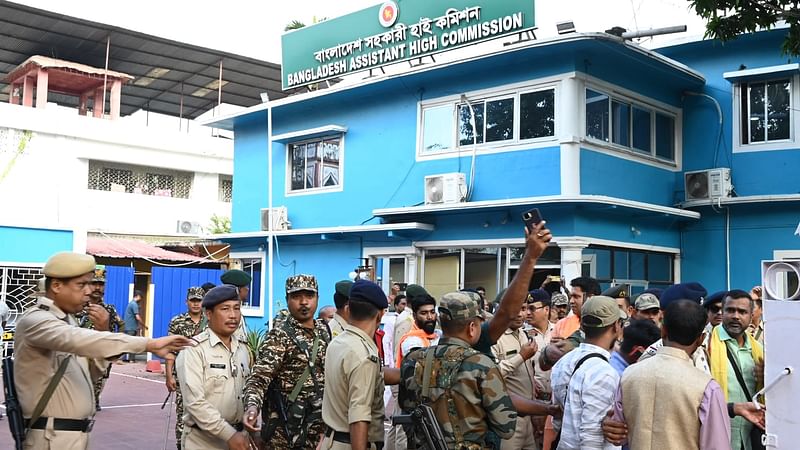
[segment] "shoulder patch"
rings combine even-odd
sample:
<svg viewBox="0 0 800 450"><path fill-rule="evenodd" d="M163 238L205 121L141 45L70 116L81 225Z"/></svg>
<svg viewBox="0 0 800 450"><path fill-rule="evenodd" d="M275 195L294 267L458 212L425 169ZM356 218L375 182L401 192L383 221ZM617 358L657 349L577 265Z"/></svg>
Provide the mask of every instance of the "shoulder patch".
<svg viewBox="0 0 800 450"><path fill-rule="evenodd" d="M198 344L208 340L209 338L209 334L205 331L204 331L199 334L190 338L193 340Z"/></svg>
<svg viewBox="0 0 800 450"><path fill-rule="evenodd" d="M49 311L50 309L51 308L47 305L40 304L36 306L38 307L38 308L44 311Z"/></svg>

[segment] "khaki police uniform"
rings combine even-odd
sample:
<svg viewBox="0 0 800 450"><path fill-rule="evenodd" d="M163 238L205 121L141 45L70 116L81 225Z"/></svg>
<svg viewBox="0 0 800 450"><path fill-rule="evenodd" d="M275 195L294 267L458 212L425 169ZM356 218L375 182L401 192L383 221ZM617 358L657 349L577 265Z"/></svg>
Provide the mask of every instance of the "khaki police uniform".
<svg viewBox="0 0 800 450"><path fill-rule="evenodd" d="M369 422L368 439L371 448L382 448L384 435L383 421L384 415L383 395L384 384L378 349L373 339L362 330L347 324L344 328L344 332L332 340L328 347L325 363L325 394L323 398L322 415L328 428L320 448L341 450L350 449L349 438L349 430L350 424L363 421Z"/></svg>
<svg viewBox="0 0 800 450"><path fill-rule="evenodd" d="M183 399L185 428L182 439L182 448L188 450L222 449L227 447L227 442L237 431L241 431L244 406L242 398L245 379L250 373L248 349L245 342L237 339L235 335L231 337L231 348L227 348L217 335L209 328L195 337L198 345L181 351L176 360L176 370Z"/></svg>
<svg viewBox="0 0 800 450"><path fill-rule="evenodd" d="M22 315L16 326L14 376L23 414L26 419L30 417L62 360L69 359L66 370L37 422L45 424L41 428L35 427L28 432L24 449L42 449L75 450L88 448L89 433L95 411L94 382L103 376L109 363L107 359L128 352L140 353L145 351L148 339L116 333L94 331L78 327L74 317L59 309L50 298L43 297ZM83 420L83 431L66 431L64 425L68 423L70 429L80 425ZM72 419L71 423L56 419Z"/></svg>
<svg viewBox="0 0 800 450"><path fill-rule="evenodd" d="M527 399L534 399L535 395L534 378L534 368L531 360L525 360L521 354L521 348L532 340L522 329L513 330L508 329L492 348L494 354L498 362L498 366L506 384L508 392L518 395ZM514 436L501 442L501 450L538 450L539 446L536 442L532 423L529 418L521 418L516 421Z"/></svg>

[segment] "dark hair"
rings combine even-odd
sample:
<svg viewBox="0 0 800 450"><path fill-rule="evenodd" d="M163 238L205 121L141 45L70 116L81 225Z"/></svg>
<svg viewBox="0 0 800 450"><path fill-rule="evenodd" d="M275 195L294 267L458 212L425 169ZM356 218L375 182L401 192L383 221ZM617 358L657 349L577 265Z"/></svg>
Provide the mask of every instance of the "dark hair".
<svg viewBox="0 0 800 450"><path fill-rule="evenodd" d="M426 294L421 294L423 295L418 295L412 298L410 302L412 311L416 314L422 306L429 305L436 305L435 298L431 296Z"/></svg>
<svg viewBox="0 0 800 450"><path fill-rule="evenodd" d="M203 284L202 283L201 288L206 292L207 292L217 286L215 284L210 282L207 282Z"/></svg>
<svg viewBox="0 0 800 450"><path fill-rule="evenodd" d="M369 302L359 299L350 299L348 304L349 308L350 316L353 320L358 321L368 320L374 318L378 314L379 310L376 306Z"/></svg>
<svg viewBox="0 0 800 450"><path fill-rule="evenodd" d="M48 277L46 277L45 280L45 291L50 290L54 278Z"/></svg>
<svg viewBox="0 0 800 450"><path fill-rule="evenodd" d="M657 325L652 320L631 320L628 326L623 329L623 340L620 347L623 353L630 353L635 346L639 346L648 347L661 338L661 332Z"/></svg>
<svg viewBox="0 0 800 450"><path fill-rule="evenodd" d="M580 277L573 279L569 284L573 287L580 287L585 294L587 298L595 295L599 295L601 292L599 284L597 280L593 278L589 277Z"/></svg>
<svg viewBox="0 0 800 450"><path fill-rule="evenodd" d="M740 299L745 298L749 301L750 311L752 312L754 309L754 301L750 294L742 290L735 289L727 292L724 299L723 304L723 309L728 299Z"/></svg>
<svg viewBox="0 0 800 450"><path fill-rule="evenodd" d="M134 290L133 292L133 296L134 298L138 296L143 296L142 291L138 290Z"/></svg>
<svg viewBox="0 0 800 450"><path fill-rule="evenodd" d="M334 304L337 309L343 309L345 305L347 305L349 301L349 298L337 292L338 293L334 293Z"/></svg>
<svg viewBox="0 0 800 450"><path fill-rule="evenodd" d="M624 300L626 307L630 307L634 305L632 302L632 301L631 297L627 296L625 297L620 297L624 299Z"/></svg>
<svg viewBox="0 0 800 450"><path fill-rule="evenodd" d="M393 303L395 307L396 307L402 299L406 299L406 295L402 294L399 294L394 298Z"/></svg>
<svg viewBox="0 0 800 450"><path fill-rule="evenodd" d="M440 315L439 319L442 330L445 334L450 335L456 334L466 329L471 322L478 319L477 318L463 319L449 319Z"/></svg>
<svg viewBox="0 0 800 450"><path fill-rule="evenodd" d="M706 325L707 319L707 314L704 308L698 303L688 300L677 300L679 301L670 302L664 311L663 322L663 327L666 329L667 339L682 345L690 345L696 341L703 331Z"/></svg>
<svg viewBox="0 0 800 450"><path fill-rule="evenodd" d="M478 286L475 290L476 292L480 291L484 291L485 293L486 289L482 286Z"/></svg>
<svg viewBox="0 0 800 450"><path fill-rule="evenodd" d="M613 324L603 327L580 327L584 332L585 337L587 340L591 339L595 339L600 337L604 334L611 328L615 327L615 323L611 323Z"/></svg>

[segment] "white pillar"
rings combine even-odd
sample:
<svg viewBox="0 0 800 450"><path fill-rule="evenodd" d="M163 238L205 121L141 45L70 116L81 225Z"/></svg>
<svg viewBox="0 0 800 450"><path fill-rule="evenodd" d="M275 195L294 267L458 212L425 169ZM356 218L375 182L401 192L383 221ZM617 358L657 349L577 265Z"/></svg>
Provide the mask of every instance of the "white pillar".
<svg viewBox="0 0 800 450"><path fill-rule="evenodd" d="M583 88L583 83L574 76L562 80L560 92L560 106L557 114L559 118L560 166L560 192L562 196L576 196L581 194L580 181L580 138L582 134Z"/></svg>
<svg viewBox="0 0 800 450"><path fill-rule="evenodd" d="M581 276L582 260L582 250L588 246L589 242L582 239L568 238L557 239L557 244L561 251L561 274L568 286L572 280Z"/></svg>

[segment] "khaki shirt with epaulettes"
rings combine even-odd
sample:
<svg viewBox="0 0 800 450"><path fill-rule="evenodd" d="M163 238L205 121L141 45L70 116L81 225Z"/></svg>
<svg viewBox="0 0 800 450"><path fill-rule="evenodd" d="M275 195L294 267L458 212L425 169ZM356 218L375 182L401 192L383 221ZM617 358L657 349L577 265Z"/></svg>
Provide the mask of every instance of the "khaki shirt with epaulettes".
<svg viewBox="0 0 800 450"><path fill-rule="evenodd" d="M67 368L42 413L40 417L74 419L86 419L94 416L95 408L93 382L103 375L109 363L108 359L126 352L137 353L144 352L148 339L117 333L103 332L80 328L72 315L67 314L55 305L53 300L43 297L38 300L37 304L28 309L17 322L15 340L15 359L14 372L16 388L24 417L29 419L51 379L64 359L69 358ZM43 448L48 440L51 448L82 448L68 441L73 439L86 440L85 433L53 430L53 421L49 420L46 430L31 430L26 440L26 447L30 442L33 448Z"/></svg>
<svg viewBox="0 0 800 450"><path fill-rule="evenodd" d="M242 422L244 407L242 398L245 379L250 375L249 354L246 343L236 338L235 333L231 338L231 344L229 349L211 329L206 329L194 338L197 342L196 346L182 350L176 360L176 370L183 397L186 427L194 426L208 435L226 442L237 431L233 426Z"/></svg>

